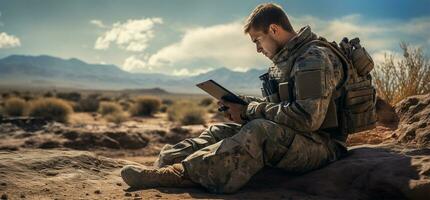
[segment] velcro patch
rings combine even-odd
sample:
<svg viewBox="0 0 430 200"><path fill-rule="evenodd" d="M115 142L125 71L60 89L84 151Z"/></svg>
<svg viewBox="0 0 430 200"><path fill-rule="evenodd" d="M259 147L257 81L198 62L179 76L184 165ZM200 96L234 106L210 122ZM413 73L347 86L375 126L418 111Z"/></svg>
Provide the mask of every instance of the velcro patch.
<svg viewBox="0 0 430 200"><path fill-rule="evenodd" d="M314 70L310 71L303 71L297 72L295 79L296 80L295 85L297 97L298 100L301 100L309 98L318 98L322 96L323 96L323 89L325 82L323 74L324 73L320 70Z"/></svg>

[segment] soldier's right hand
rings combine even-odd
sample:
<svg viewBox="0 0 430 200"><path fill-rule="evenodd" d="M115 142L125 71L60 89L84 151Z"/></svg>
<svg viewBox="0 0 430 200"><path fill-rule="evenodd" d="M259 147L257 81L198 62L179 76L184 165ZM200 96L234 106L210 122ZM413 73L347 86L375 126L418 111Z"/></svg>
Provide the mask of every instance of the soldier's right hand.
<svg viewBox="0 0 430 200"><path fill-rule="evenodd" d="M222 113L224 117L228 119L228 120L232 120L231 114L228 111L229 108L220 101L217 101L217 105L219 106L218 109L218 111Z"/></svg>

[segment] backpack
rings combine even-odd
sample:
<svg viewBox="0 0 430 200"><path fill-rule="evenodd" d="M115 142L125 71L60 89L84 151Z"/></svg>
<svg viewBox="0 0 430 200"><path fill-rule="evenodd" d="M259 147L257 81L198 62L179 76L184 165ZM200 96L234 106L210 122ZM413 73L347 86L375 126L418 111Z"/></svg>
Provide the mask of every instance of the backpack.
<svg viewBox="0 0 430 200"><path fill-rule="evenodd" d="M374 63L372 59L365 49L365 48L361 46L359 38L355 38L351 40L345 38L338 44L335 42L329 42L324 38L321 37L308 43L317 43L329 48L339 57L342 62L344 77L340 84L336 86L326 117L320 129L331 128L338 128L342 134L351 134L366 130L373 129L376 125L377 118L376 115L376 90L372 83L372 77L370 73L374 67Z"/></svg>

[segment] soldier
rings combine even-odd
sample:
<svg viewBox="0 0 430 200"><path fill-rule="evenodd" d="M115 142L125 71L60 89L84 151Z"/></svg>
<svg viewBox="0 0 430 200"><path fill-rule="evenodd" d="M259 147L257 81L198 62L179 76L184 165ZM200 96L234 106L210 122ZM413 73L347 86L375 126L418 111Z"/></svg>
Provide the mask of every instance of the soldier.
<svg viewBox="0 0 430 200"><path fill-rule="evenodd" d="M215 193L231 193L236 191L246 184L250 178L265 166L275 167L290 172L304 173L324 166L344 156L346 152L345 140L347 135L329 124L336 120L329 111L333 103L334 91L344 77L341 58L331 49L318 43L309 43L319 37L307 26L296 32L291 25L287 16L281 7L275 4L268 3L257 6L248 18L244 27L244 32L249 35L257 51L273 61L273 65L269 68L268 73L261 77L264 86L263 99L249 96L240 96L250 104L246 106L224 101L218 103L229 108L226 112L228 118L235 122L211 126L198 137L187 139L176 144L163 146L156 164L156 168L131 166L125 166L121 172L122 179L131 187L157 187L161 186L178 187L184 187L198 184Z"/></svg>

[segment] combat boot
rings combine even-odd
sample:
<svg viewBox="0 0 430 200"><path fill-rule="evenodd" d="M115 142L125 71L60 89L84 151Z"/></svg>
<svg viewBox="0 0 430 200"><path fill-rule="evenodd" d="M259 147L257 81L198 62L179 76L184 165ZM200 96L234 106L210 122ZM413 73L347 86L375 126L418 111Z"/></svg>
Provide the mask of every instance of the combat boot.
<svg viewBox="0 0 430 200"><path fill-rule="evenodd" d="M121 176L126 184L127 184L131 187L139 188L160 187L188 187L195 186L195 184L185 177L185 171L183 165L179 163L173 165L169 165L161 168L156 168L144 166L137 166L129 165L124 167L121 171Z"/></svg>

